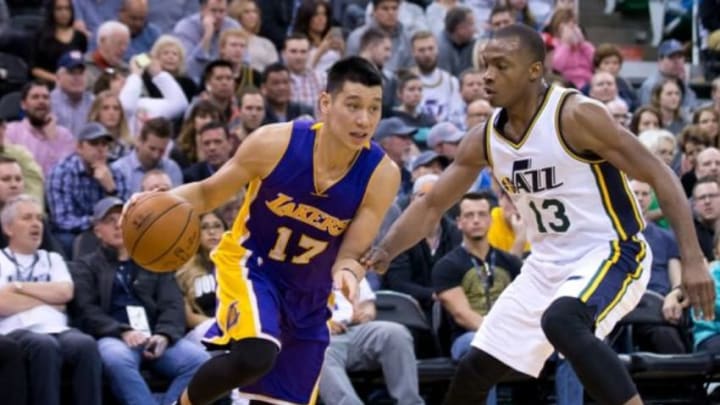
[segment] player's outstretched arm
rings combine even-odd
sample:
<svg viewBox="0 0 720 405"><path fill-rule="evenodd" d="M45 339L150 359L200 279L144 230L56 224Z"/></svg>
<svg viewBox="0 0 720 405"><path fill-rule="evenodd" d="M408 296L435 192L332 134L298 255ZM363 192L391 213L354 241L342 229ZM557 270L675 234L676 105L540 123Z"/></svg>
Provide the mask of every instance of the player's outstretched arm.
<svg viewBox="0 0 720 405"><path fill-rule="evenodd" d="M593 152L630 176L650 184L657 195L662 211L666 214L677 237L682 261L682 281L684 292L698 314L702 313L705 318L710 319L714 316L715 296L715 289L695 233L690 207L678 179L668 166L656 157L641 144L634 135L616 123L602 104L582 96L576 95L568 99L563 110L561 124L562 134L565 139L576 152Z"/></svg>
<svg viewBox="0 0 720 405"><path fill-rule="evenodd" d="M171 191L180 196L192 204L198 212L204 213L218 208L235 196L252 180L266 177L280 160L288 144L292 127L292 123L279 124L260 127L239 146L234 156L211 176L203 181L186 184Z"/></svg>
<svg viewBox="0 0 720 405"><path fill-rule="evenodd" d="M358 281L364 277L365 269L358 261L371 245L377 234L384 218L390 206L396 197L400 184L400 171L393 161L385 156L374 172L369 182L365 196L358 210L345 234L332 270L336 283L344 284L341 279L345 276L353 277L354 281ZM354 291L349 291L350 295L354 295ZM354 274L341 274L349 272ZM336 287L343 288L341 284Z"/></svg>
<svg viewBox="0 0 720 405"><path fill-rule="evenodd" d="M450 206L462 197L469 189L477 178L481 169L487 164L485 157L485 126L479 125L469 130L459 146L458 153L452 164L443 172L438 180L425 196L414 201L395 222L378 246L363 257L364 264L382 274L386 271L390 260L416 243L430 232Z"/></svg>

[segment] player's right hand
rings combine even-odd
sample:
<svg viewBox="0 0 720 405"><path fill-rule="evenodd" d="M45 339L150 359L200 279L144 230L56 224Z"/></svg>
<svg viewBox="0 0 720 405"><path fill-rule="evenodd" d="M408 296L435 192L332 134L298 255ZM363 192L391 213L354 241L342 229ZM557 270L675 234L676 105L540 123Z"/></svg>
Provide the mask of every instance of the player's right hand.
<svg viewBox="0 0 720 405"><path fill-rule="evenodd" d="M391 258L387 251L383 247L376 246L369 249L363 256L360 260L360 263L368 270L372 270L381 275L385 274L387 272L390 262Z"/></svg>
<svg viewBox="0 0 720 405"><path fill-rule="evenodd" d="M148 194L156 192L157 191L144 191L140 192L134 193L124 205L122 209L120 217L118 221L118 225L122 228L124 221L126 215L133 206L137 204L138 201Z"/></svg>

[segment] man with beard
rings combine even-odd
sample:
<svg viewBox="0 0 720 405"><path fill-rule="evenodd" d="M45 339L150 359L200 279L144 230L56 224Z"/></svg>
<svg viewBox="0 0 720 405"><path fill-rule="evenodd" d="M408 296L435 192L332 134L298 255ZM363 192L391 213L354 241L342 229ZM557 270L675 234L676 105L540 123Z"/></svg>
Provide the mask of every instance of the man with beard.
<svg viewBox="0 0 720 405"><path fill-rule="evenodd" d="M419 31L412 36L412 50L414 59L417 66L416 70L423 84L423 99L422 104L426 110L431 111L437 122L447 121L454 106L461 102L460 97L458 80L445 70L438 68L438 55L437 40L430 31Z"/></svg>
<svg viewBox="0 0 720 405"><path fill-rule="evenodd" d="M50 100L50 91L48 84L38 81L32 81L25 85L21 91L21 106L26 116L22 121L9 123L6 130L6 138L9 143L21 145L25 147L30 151L42 168L43 173L46 177L52 168L61 160L73 152L75 143L73 136L68 129L57 124L57 120L52 114Z"/></svg>

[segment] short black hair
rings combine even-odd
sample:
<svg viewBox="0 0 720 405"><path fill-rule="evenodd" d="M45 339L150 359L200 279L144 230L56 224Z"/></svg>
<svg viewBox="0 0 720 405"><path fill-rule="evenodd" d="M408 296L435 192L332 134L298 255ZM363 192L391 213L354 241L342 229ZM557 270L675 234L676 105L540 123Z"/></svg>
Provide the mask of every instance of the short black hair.
<svg viewBox="0 0 720 405"><path fill-rule="evenodd" d="M266 67L262 74L262 79L261 83L266 84L270 74L280 72L287 72L289 75L289 70L287 66L286 66L280 62L276 62L271 64Z"/></svg>
<svg viewBox="0 0 720 405"><path fill-rule="evenodd" d="M229 132L227 127L223 122L219 121L213 120L202 126L198 132L197 135L199 137L204 133L211 130L218 129L222 129L225 135L225 137L229 139Z"/></svg>
<svg viewBox="0 0 720 405"><path fill-rule="evenodd" d="M203 71L202 80L203 85L205 84L213 73L214 69L221 67L227 68L233 71L233 64L226 60L221 59L217 59L208 63Z"/></svg>
<svg viewBox="0 0 720 405"><path fill-rule="evenodd" d="M370 62L363 58L356 56L351 56L339 60L330 68L328 72L326 89L327 93L333 94L341 90L345 82L351 82L370 87L378 86L382 87L382 75L378 69Z"/></svg>
<svg viewBox="0 0 720 405"><path fill-rule="evenodd" d="M527 25L515 23L511 25L501 28L491 34L491 39L495 39L517 37L520 41L521 47L528 53L531 58L533 63L538 62L544 64L546 52L545 43L539 33Z"/></svg>

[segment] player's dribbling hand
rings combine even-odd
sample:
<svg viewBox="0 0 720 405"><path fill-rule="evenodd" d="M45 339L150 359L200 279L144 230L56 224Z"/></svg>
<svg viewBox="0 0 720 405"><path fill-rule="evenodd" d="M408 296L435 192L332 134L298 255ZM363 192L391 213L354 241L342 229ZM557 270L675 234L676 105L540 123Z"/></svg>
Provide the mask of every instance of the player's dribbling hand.
<svg viewBox="0 0 720 405"><path fill-rule="evenodd" d="M141 199L146 195L156 191L145 191L139 192L133 194L124 205L122 209L120 217L118 221L118 225L122 228L125 217L128 211Z"/></svg>
<svg viewBox="0 0 720 405"><path fill-rule="evenodd" d="M360 260L360 263L368 270L372 270L381 275L386 273L390 263L390 257L386 250L378 246L376 246L369 249L363 256Z"/></svg>
<svg viewBox="0 0 720 405"><path fill-rule="evenodd" d="M683 261L682 266L683 270L682 275L682 298L681 302L685 307L692 306L695 316L701 319L710 320L714 320L715 316L715 287L714 282L708 270L707 264L705 260L700 260L693 262Z"/></svg>

